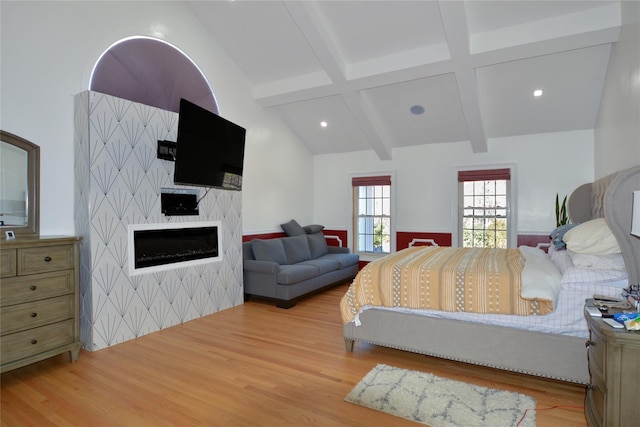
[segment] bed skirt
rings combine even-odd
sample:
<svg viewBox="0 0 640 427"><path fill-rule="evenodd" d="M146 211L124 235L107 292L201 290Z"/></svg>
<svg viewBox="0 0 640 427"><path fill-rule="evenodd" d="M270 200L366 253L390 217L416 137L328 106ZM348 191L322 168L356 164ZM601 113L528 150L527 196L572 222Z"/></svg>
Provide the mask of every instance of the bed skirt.
<svg viewBox="0 0 640 427"><path fill-rule="evenodd" d="M512 328L430 317L370 308L359 312L360 326L355 326L353 321L344 325L344 337L347 350L353 351L355 340L392 348L479 365L574 383L589 384L586 342L584 338L529 331Z"/></svg>

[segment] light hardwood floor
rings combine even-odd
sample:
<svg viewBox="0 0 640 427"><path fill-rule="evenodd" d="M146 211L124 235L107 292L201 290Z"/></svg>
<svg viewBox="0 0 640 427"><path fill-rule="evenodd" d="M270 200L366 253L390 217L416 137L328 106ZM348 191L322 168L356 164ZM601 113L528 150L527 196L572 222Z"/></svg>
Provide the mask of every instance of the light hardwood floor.
<svg viewBox="0 0 640 427"><path fill-rule="evenodd" d="M1 380L1 416L2 426L307 426L414 426L418 424L345 402L344 397L363 376L378 363L427 372L457 380L526 394L536 398L538 407L536 417L538 426L586 426L583 410L584 386L570 384L454 362L358 343L353 353L345 352L338 303L347 285L342 285L309 297L288 311L265 302L255 301L96 352L82 351L78 362L71 364L66 354L3 374Z"/></svg>

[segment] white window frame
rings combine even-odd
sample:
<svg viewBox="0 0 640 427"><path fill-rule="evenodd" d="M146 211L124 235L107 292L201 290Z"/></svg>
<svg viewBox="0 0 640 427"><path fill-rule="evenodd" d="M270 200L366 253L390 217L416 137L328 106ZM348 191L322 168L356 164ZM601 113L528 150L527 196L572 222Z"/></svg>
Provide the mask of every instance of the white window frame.
<svg viewBox="0 0 640 427"><path fill-rule="evenodd" d="M353 253L359 254L362 261L372 261L383 256L387 255L386 253L358 252L356 243L357 235L356 229L354 229L355 219L355 211L353 189L352 178L387 176L391 176L390 201L390 253L396 252L396 190L397 184L395 171L380 171L376 172L351 174L348 176L349 196L348 206L351 206L349 214L350 216L348 223L349 224L348 231L349 240Z"/></svg>
<svg viewBox="0 0 640 427"><path fill-rule="evenodd" d="M462 171L498 169L510 169L510 178L507 214L508 226L508 248L517 248L517 242L518 232L517 219L518 215L517 202L518 198L517 191L518 187L517 182L517 170L515 164L494 164L490 165L472 165L458 166L454 167L454 172L452 178L452 213L454 226L452 232L452 244L458 247L462 247L462 209L459 191L458 173Z"/></svg>

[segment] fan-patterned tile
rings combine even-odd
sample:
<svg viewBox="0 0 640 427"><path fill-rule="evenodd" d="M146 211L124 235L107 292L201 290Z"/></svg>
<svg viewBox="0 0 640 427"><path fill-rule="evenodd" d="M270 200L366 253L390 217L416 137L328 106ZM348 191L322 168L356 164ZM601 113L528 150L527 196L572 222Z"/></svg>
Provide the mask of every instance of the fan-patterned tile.
<svg viewBox="0 0 640 427"><path fill-rule="evenodd" d="M176 141L178 114L96 92L86 91L75 96L75 221L76 231L81 237L81 335L84 347L89 350L97 350L228 308L243 303L242 274L241 192L181 186L196 191L199 202L199 216L166 217L161 212L160 196L163 188L173 188L173 162L157 159L157 140ZM221 221L222 261L195 266L181 267L161 272L131 275L129 269L128 225L190 222Z"/></svg>

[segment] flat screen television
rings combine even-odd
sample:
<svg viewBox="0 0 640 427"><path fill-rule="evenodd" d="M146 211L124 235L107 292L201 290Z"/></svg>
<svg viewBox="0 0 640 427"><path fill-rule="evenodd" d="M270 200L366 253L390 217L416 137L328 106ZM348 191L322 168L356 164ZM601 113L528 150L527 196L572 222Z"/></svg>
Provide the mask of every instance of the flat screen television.
<svg viewBox="0 0 640 427"><path fill-rule="evenodd" d="M174 174L174 183L179 184L212 187L233 190L242 190L242 182L246 129L185 99L181 99L180 104Z"/></svg>

